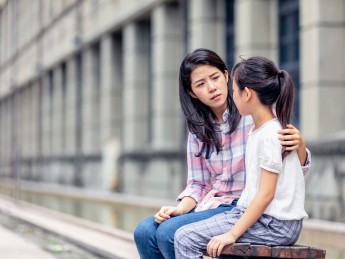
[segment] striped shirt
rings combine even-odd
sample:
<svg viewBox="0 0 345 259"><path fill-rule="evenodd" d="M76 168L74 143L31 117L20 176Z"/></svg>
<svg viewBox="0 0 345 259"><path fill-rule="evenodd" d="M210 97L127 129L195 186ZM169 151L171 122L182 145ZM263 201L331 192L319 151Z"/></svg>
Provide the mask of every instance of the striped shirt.
<svg viewBox="0 0 345 259"><path fill-rule="evenodd" d="M234 132L230 134L226 134L229 130L229 125L227 121L228 117L227 110L223 115L223 123L217 125L222 133L222 150L217 154L215 147L211 147L209 159L205 159L204 153L199 157L194 156L201 150L202 142L198 140L194 134L190 133L188 137L187 152L188 173L187 188L177 197L178 202L184 197L188 196L194 199L197 203L196 211L200 211L217 207L221 204L230 204L234 199L239 198L245 186L245 156L248 134L253 126L253 121L251 116L243 116L240 121L238 126ZM301 168L306 172L310 165L310 154L308 150L308 157L306 165Z"/></svg>

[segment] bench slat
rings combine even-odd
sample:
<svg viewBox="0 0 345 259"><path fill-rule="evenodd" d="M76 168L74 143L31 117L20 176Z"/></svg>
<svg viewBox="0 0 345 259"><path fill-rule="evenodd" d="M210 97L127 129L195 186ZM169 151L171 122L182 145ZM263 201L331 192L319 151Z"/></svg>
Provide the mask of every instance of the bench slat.
<svg viewBox="0 0 345 259"><path fill-rule="evenodd" d="M262 245L256 245L248 243L234 243L234 244L224 247L222 254L219 258L249 258L288 258L292 259L297 258L308 258L321 259L325 258L326 251L322 249L305 246L298 245L290 246L273 246L273 247Z"/></svg>

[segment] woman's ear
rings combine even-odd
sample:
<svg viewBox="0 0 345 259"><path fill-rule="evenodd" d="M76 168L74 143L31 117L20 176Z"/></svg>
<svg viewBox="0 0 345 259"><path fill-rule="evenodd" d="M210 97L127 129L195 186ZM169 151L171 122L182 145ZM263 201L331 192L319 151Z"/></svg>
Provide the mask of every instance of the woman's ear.
<svg viewBox="0 0 345 259"><path fill-rule="evenodd" d="M246 87L244 89L244 93L246 96L245 97L245 101L247 101L247 102L251 99L252 95L252 90L250 88Z"/></svg>
<svg viewBox="0 0 345 259"><path fill-rule="evenodd" d="M191 91L189 91L189 95L196 99L198 99L198 97Z"/></svg>

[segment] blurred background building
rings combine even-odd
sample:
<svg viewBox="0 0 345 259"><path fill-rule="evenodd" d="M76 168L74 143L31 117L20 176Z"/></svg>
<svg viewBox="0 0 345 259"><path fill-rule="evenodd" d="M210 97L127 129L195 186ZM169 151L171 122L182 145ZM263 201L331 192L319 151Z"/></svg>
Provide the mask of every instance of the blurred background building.
<svg viewBox="0 0 345 259"><path fill-rule="evenodd" d="M302 132L313 155L313 165L306 180L309 216L345 222L345 0L94 0L0 0L0 176L4 179L22 179L27 181L56 183L100 190L110 189L128 194L174 199L183 188L186 180L185 154L187 130L181 111L178 95L178 71L180 63L186 53L199 47L209 48L219 53L231 68L239 56L264 55L276 61L278 65L292 74L299 92L295 106L294 123Z"/></svg>

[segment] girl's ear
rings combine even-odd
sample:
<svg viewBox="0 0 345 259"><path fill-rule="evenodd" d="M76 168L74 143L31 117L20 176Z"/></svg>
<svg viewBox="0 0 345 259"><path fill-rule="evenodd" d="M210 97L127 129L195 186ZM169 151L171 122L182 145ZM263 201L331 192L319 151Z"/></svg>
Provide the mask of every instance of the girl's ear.
<svg viewBox="0 0 345 259"><path fill-rule="evenodd" d="M189 91L189 95L196 99L198 99L198 97L191 91Z"/></svg>
<svg viewBox="0 0 345 259"><path fill-rule="evenodd" d="M247 87L244 88L244 93L246 96L245 97L245 101L247 101L247 102L251 99L252 95L252 90Z"/></svg>

